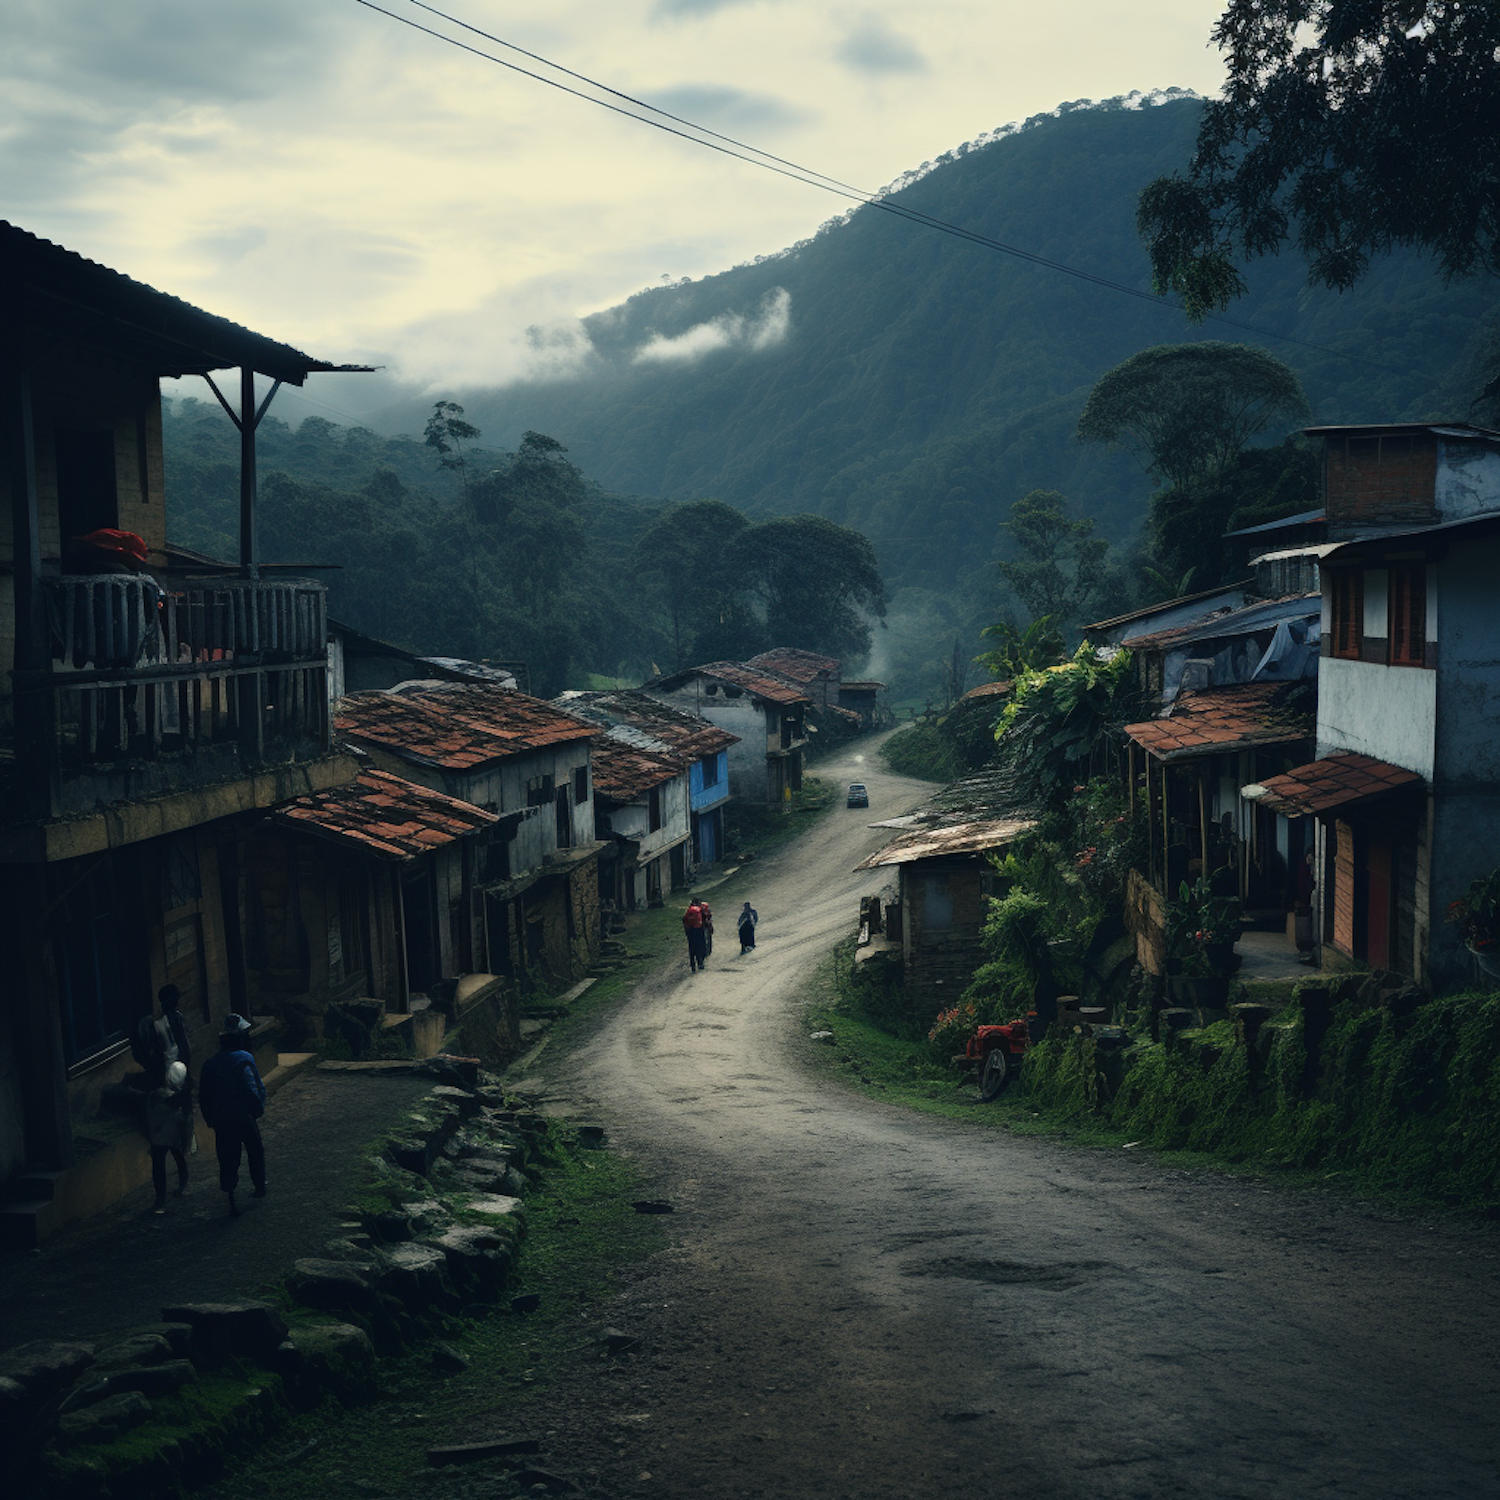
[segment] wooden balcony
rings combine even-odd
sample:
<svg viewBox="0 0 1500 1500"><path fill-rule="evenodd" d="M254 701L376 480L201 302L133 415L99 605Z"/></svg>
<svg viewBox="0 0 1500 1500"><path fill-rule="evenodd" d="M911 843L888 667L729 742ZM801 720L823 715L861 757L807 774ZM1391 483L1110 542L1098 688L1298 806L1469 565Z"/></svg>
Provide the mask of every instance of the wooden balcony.
<svg viewBox="0 0 1500 1500"><path fill-rule="evenodd" d="M326 686L326 592L322 584L305 580L177 580L144 574L90 574L42 579L51 655L47 671L16 674L14 791L27 816L58 817L229 779L267 766L325 756L331 745Z"/></svg>

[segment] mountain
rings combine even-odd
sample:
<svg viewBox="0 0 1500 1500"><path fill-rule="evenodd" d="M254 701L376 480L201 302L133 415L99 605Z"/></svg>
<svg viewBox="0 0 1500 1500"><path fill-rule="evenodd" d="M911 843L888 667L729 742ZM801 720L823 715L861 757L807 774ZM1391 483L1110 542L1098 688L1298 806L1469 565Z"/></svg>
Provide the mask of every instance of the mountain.
<svg viewBox="0 0 1500 1500"><path fill-rule="evenodd" d="M793 248L697 281L648 290L583 323L587 341L570 378L454 392L489 441L512 446L526 428L560 437L580 466L610 491L660 499L718 498L754 514L813 511L868 532L893 586L992 595L998 525L1012 501L1036 486L1062 490L1115 541L1134 531L1151 484L1130 458L1077 443L1072 429L1092 383L1115 364L1148 345L1217 337L1264 345L1299 370L1319 421L1370 421L1464 414L1455 373L1491 290L1479 282L1446 287L1427 263L1410 254L1387 257L1349 294L1310 290L1296 255L1260 260L1248 269L1252 292L1222 321L1195 329L1167 304L1137 299L861 207ZM1131 99L1061 110L950 153L894 192L893 201L1143 291L1150 287L1146 256L1133 225L1136 196L1147 180L1182 167L1191 153L1201 106L1192 98ZM379 423L418 431L425 413L414 403Z"/></svg>

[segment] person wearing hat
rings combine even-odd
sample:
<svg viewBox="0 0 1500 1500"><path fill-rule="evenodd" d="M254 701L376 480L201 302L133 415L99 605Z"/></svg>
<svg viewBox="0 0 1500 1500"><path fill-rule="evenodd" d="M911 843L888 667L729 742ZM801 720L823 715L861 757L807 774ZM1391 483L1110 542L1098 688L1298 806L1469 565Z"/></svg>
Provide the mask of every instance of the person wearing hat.
<svg viewBox="0 0 1500 1500"><path fill-rule="evenodd" d="M165 1211L167 1193L166 1178L166 1159L170 1153L176 1165L178 1178L177 1197L186 1191L189 1178L186 1154L192 1145L192 1122L191 1105L187 1102L188 1068L182 1060L174 1060L168 1065L163 1082L146 1095L146 1118L155 1198L154 1213L161 1216Z"/></svg>
<svg viewBox="0 0 1500 1500"><path fill-rule="evenodd" d="M215 1132L221 1190L228 1194L230 1216L239 1216L234 1195L238 1185L240 1161L244 1154L256 1199L267 1195L264 1150L257 1121L263 1115L266 1096L264 1085L248 1047L251 1022L238 1014L227 1015L216 1054L204 1062L199 1079L199 1107L206 1122Z"/></svg>

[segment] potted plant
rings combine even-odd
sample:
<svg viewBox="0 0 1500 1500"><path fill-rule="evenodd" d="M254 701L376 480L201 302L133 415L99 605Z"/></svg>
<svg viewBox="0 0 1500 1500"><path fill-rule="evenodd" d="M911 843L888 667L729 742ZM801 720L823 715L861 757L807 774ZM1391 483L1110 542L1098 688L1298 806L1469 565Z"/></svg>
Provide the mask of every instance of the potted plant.
<svg viewBox="0 0 1500 1500"><path fill-rule="evenodd" d="M1227 978L1235 965L1235 948L1241 925L1241 906L1238 895L1215 895L1208 881L1201 876L1189 886L1186 879L1178 888L1178 897L1167 909L1167 972L1201 978L1220 974Z"/></svg>
<svg viewBox="0 0 1500 1500"><path fill-rule="evenodd" d="M1472 881L1467 895L1450 903L1445 919L1458 927L1460 937L1482 971L1492 977L1500 977L1500 868Z"/></svg>

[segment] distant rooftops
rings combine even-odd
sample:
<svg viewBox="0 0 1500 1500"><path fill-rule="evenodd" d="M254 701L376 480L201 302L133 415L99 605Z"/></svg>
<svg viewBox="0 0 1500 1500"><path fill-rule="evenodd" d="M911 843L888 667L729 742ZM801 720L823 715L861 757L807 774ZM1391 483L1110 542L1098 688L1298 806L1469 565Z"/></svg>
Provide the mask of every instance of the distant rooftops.
<svg viewBox="0 0 1500 1500"><path fill-rule="evenodd" d="M782 647L765 651L749 659L747 666L768 668L800 683L810 683L821 675L837 675L842 665L839 660L797 648Z"/></svg>
<svg viewBox="0 0 1500 1500"><path fill-rule="evenodd" d="M114 349L165 376L199 375L226 368L247 368L300 387L308 374L319 372L368 372L372 367L331 363L260 335L0 219L0 299L23 324L70 332L81 342Z"/></svg>
<svg viewBox="0 0 1500 1500"><path fill-rule="evenodd" d="M781 705L805 704L812 702L797 684L769 669L757 669L748 664L726 661L721 661L687 668L652 679L644 685L647 690L654 688L672 691L698 676Z"/></svg>

